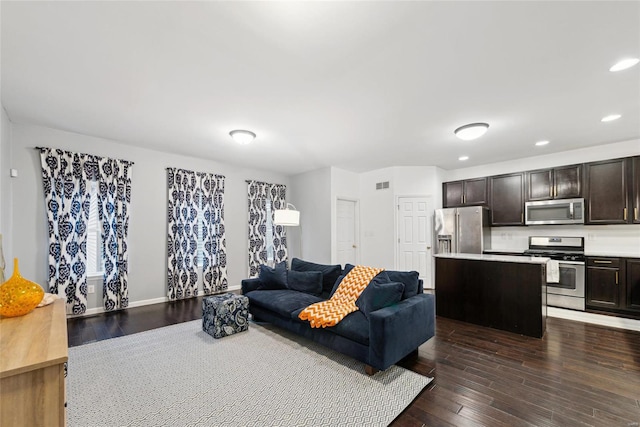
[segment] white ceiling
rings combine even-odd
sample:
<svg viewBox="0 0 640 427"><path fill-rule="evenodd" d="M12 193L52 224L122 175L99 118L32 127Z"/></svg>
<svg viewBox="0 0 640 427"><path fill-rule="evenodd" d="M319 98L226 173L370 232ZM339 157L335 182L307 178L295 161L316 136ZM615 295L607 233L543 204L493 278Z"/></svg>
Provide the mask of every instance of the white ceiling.
<svg viewBox="0 0 640 427"><path fill-rule="evenodd" d="M35 124L117 140L128 144L292 174L330 165L361 172L387 166L432 165L452 169L640 138L640 66L617 73L607 71L619 58L640 56L640 2L43 2L1 2L1 100L12 122ZM492 126L480 140L464 142L452 135L457 126L483 120ZM227 133L236 128L253 130L258 136L252 145L236 146ZM604 124L599 119L610 113L623 114L619 121ZM541 138L552 142L543 148L533 146ZM457 160L463 154L471 158L464 163Z"/></svg>

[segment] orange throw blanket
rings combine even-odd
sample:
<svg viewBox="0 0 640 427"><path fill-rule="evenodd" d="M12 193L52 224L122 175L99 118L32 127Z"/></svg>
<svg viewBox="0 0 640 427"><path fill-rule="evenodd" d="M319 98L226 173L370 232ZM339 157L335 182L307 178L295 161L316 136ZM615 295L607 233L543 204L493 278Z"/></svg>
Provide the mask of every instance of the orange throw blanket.
<svg viewBox="0 0 640 427"><path fill-rule="evenodd" d="M333 296L328 300L313 304L305 308L299 315L300 320L308 320L312 328L329 327L334 326L350 313L359 310L355 302L366 287L377 274L384 270L383 268L374 268L363 266L355 266L342 280Z"/></svg>

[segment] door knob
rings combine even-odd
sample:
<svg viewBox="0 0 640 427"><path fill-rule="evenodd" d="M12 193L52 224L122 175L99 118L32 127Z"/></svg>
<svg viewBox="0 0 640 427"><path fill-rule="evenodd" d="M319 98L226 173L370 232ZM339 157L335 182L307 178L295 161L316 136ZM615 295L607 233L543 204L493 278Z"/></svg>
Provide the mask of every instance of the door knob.
<svg viewBox="0 0 640 427"><path fill-rule="evenodd" d="M352 248L356 248L358 247L354 244L353 243Z"/></svg>
<svg viewBox="0 0 640 427"><path fill-rule="evenodd" d="M431 246L427 246L426 249L429 250L431 249Z"/></svg>

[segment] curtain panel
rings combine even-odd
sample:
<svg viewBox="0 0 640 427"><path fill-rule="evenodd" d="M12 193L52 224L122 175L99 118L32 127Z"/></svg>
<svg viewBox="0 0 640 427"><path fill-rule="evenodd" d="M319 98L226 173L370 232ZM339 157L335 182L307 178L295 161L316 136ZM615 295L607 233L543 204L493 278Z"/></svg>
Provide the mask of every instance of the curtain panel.
<svg viewBox="0 0 640 427"><path fill-rule="evenodd" d="M89 216L92 181L97 181L101 193L103 188L105 193L102 197L98 194L98 210L107 214L101 214L100 220L103 232L103 248L106 259L105 266L111 261L112 267L109 272L105 269L103 297L105 310L111 310L126 307L128 291L126 246L131 185L131 162L48 148L36 147L40 152L42 175L48 226L48 278L49 292L66 298L66 310L68 314L83 314L87 307L87 231ZM110 237L114 234L120 236L116 239ZM114 181L113 175L118 175L118 179ZM110 193L117 195L109 198Z"/></svg>
<svg viewBox="0 0 640 427"><path fill-rule="evenodd" d="M272 184L258 181L248 180L248 233L248 253L249 277L253 278L258 276L260 265L267 264L267 212L266 205L267 199L271 199L271 223L273 224L273 213L275 209L284 209L286 205L286 185ZM286 231L284 227L273 225L274 260L277 263L287 259Z"/></svg>
<svg viewBox="0 0 640 427"><path fill-rule="evenodd" d="M224 176L172 168L168 168L168 299L173 300L182 299L198 295L198 273L202 272L204 294L216 293L228 288L226 248L226 233L224 223ZM198 268L198 240L202 238L202 265Z"/></svg>
<svg viewBox="0 0 640 427"><path fill-rule="evenodd" d="M197 295L198 291L197 286L198 277L196 268L197 256L198 229L197 220L199 203L196 198L200 197L197 193L196 172L173 168L168 168L168 238L167 242L168 256L168 296L169 300L181 299Z"/></svg>
<svg viewBox="0 0 640 427"><path fill-rule="evenodd" d="M128 235L130 212L131 186L131 162L106 158L98 159L98 212L101 225L102 247L104 262L103 291L103 301L105 310L109 311L128 307Z"/></svg>
<svg viewBox="0 0 640 427"><path fill-rule="evenodd" d="M201 208L203 212L203 231L202 235L203 241L203 288L205 294L216 293L228 289L226 245L226 234L224 220L224 196L225 176L199 172L201 193Z"/></svg>

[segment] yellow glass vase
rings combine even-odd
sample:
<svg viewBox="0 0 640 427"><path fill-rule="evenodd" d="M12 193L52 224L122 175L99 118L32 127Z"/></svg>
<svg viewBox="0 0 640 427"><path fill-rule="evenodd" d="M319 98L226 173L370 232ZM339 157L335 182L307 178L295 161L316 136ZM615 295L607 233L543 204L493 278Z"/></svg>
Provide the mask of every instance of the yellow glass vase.
<svg viewBox="0 0 640 427"><path fill-rule="evenodd" d="M32 311L42 300L44 296L44 291L41 286L34 282L27 280L20 275L18 263L18 259L14 258L14 269L13 274L10 279L0 286L0 315L7 317L15 317L24 315Z"/></svg>

